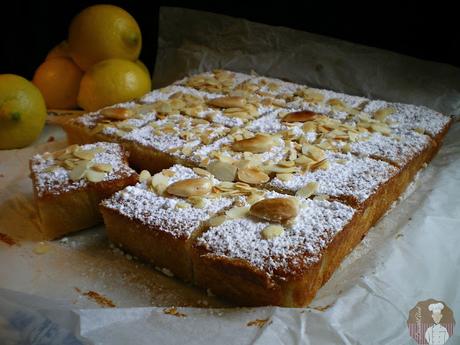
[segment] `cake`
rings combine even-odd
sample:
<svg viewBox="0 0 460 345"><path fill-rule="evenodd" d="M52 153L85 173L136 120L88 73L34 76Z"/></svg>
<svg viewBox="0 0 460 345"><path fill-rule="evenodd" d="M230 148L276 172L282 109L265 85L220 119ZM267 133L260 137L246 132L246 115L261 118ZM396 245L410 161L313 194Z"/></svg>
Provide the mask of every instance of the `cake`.
<svg viewBox="0 0 460 345"><path fill-rule="evenodd" d="M154 90L138 100L105 108L69 121L64 127L73 142L81 144L103 139L121 144L130 154L130 164L139 169L145 169L138 184L126 188L103 201L100 206L109 238L118 245L166 272L205 288L240 305L276 305L294 307L307 305L349 252L359 243L369 230L400 196L419 170L425 166L437 152L451 123L451 118L425 107L367 99L270 78L220 70L189 76L160 90Z"/></svg>
<svg viewBox="0 0 460 345"><path fill-rule="evenodd" d="M45 239L55 239L76 231L96 225L102 221L98 206L101 200L108 197L117 191L137 182L137 173L127 165L128 154L119 144L113 143L99 142L94 144L80 145L73 145L59 151L35 155L30 162L31 175L35 199L40 220L40 226L42 234Z"/></svg>

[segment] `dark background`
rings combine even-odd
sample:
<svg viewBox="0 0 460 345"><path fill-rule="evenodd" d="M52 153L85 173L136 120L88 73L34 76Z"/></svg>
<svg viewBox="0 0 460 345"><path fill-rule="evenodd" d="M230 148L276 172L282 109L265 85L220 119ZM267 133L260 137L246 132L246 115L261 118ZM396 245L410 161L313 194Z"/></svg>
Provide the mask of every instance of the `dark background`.
<svg viewBox="0 0 460 345"><path fill-rule="evenodd" d="M156 49L158 26L158 14L160 6L170 6L185 7L220 13L273 25L278 25L330 36L358 43L390 50L424 59L460 66L460 30L458 26L458 10L441 2L396 4L374 1L353 5L348 1L339 2L323 1L296 1L256 2L220 1L113 1L107 2L121 7L128 11L139 23L143 36L143 47L140 59L153 71ZM34 71L52 47L66 38L69 24L73 16L87 6L102 2L94 1L17 1L2 2L0 10L1 47L0 56L0 73L13 73L32 78Z"/></svg>

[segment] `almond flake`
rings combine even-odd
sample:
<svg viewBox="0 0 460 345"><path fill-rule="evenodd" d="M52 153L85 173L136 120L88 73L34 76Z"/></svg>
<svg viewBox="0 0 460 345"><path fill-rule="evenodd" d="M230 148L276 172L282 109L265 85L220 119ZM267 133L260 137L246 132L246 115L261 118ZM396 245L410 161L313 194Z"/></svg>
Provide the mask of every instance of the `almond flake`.
<svg viewBox="0 0 460 345"><path fill-rule="evenodd" d="M235 180L237 171L237 167L229 163L219 161L216 161L212 162L207 166L207 170L214 176L218 179L222 181L227 181L231 182Z"/></svg>
<svg viewBox="0 0 460 345"><path fill-rule="evenodd" d="M91 167L91 169L101 172L110 172L114 169L113 168L111 164L106 164L101 163L97 164L93 164Z"/></svg>
<svg viewBox="0 0 460 345"><path fill-rule="evenodd" d="M291 112L282 118L283 123L284 122L290 123L299 122L303 122L312 121L316 119L316 117L321 114L319 114L315 112L307 110L303 110L301 111Z"/></svg>
<svg viewBox="0 0 460 345"><path fill-rule="evenodd" d="M202 196L210 193L212 188L212 184L210 180L206 178L192 178L178 181L169 185L165 190L170 194L181 197Z"/></svg>
<svg viewBox="0 0 460 345"><path fill-rule="evenodd" d="M303 187L296 192L296 196L299 197L307 198L314 194L317 191L318 187L318 183L316 182L312 182L308 183Z"/></svg>
<svg viewBox="0 0 460 345"><path fill-rule="evenodd" d="M149 181L151 179L151 175L149 171L145 170L142 170L139 176L139 182L141 182L141 183Z"/></svg>
<svg viewBox="0 0 460 345"><path fill-rule="evenodd" d="M227 210L225 214L228 219L236 219L245 217L249 212L250 207L234 207L228 210Z"/></svg>
<svg viewBox="0 0 460 345"><path fill-rule="evenodd" d="M77 163L73 169L70 172L69 176L70 180L75 181L79 180L84 177L89 165L89 162L87 161L82 161L78 163Z"/></svg>
<svg viewBox="0 0 460 345"><path fill-rule="evenodd" d="M268 199L264 199L253 204L250 209L250 214L261 219L266 220L277 223L284 223L290 221L296 217L298 213L298 204L291 198L272 198Z"/></svg>
<svg viewBox="0 0 460 345"><path fill-rule="evenodd" d="M112 120L124 120L134 115L133 111L129 109L123 108L105 108L100 111L100 114L105 118Z"/></svg>
<svg viewBox="0 0 460 345"><path fill-rule="evenodd" d="M293 175L294 174L284 173L278 173L276 176L278 179L284 182L287 182L292 179Z"/></svg>
<svg viewBox="0 0 460 345"><path fill-rule="evenodd" d="M376 110L373 115L375 119L382 122L385 121L386 117L396 112L396 109L392 107L386 107Z"/></svg>
<svg viewBox="0 0 460 345"><path fill-rule="evenodd" d="M271 136L260 134L256 134L254 137L237 141L234 142L231 146L234 151L238 152L242 152L261 153L269 151L273 145L273 140Z"/></svg>
<svg viewBox="0 0 460 345"><path fill-rule="evenodd" d="M87 169L85 176L88 181L93 182L99 182L103 180L107 174L104 172L97 171L89 169L88 171Z"/></svg>
<svg viewBox="0 0 460 345"><path fill-rule="evenodd" d="M268 240L275 238L282 235L284 232L284 227L280 225L270 225L266 227L261 231L261 235L263 239Z"/></svg>
<svg viewBox="0 0 460 345"><path fill-rule="evenodd" d="M208 220L207 224L212 227L215 227L220 225L228 219L225 215L219 215L221 216L216 216Z"/></svg>
<svg viewBox="0 0 460 345"><path fill-rule="evenodd" d="M243 169L239 169L238 172L238 178L240 181L245 182L251 184L260 184L265 183L269 181L269 176L263 172L255 168L245 168Z"/></svg>

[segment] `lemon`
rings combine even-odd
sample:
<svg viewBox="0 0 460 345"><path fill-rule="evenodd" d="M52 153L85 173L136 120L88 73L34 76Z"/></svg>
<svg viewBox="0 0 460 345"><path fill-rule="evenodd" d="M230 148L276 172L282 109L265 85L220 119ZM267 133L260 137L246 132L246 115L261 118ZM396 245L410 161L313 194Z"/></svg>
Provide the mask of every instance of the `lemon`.
<svg viewBox="0 0 460 345"><path fill-rule="evenodd" d="M55 58L60 58L62 57L71 58L69 49L68 42L64 40L50 50L45 59L46 60L52 59Z"/></svg>
<svg viewBox="0 0 460 345"><path fill-rule="evenodd" d="M23 147L29 145L37 138L44 126L46 118L46 109L45 102L38 88L27 80L19 76L11 74L2 74L0 77L0 149L10 149Z"/></svg>
<svg viewBox="0 0 460 345"><path fill-rule="evenodd" d="M61 109L73 109L77 107L77 97L80 83L83 73L77 65L70 58L56 57L47 60L40 65L36 71L32 82L40 89L44 98L48 108Z"/></svg>
<svg viewBox="0 0 460 345"><path fill-rule="evenodd" d="M135 63L140 66L150 79L150 73L148 69L144 63L140 60L136 60Z"/></svg>
<svg viewBox="0 0 460 345"><path fill-rule="evenodd" d="M112 58L119 58L134 61L137 59L141 50L142 40L140 28L134 18L126 11L116 6L110 5L94 5L85 9L76 16L72 21L69 30L68 42L71 55L75 61L83 70L87 70L94 64L100 61Z"/></svg>
<svg viewBox="0 0 460 345"><path fill-rule="evenodd" d="M150 79L140 66L134 62L120 59L109 59L100 62L92 66L84 75L80 84L80 90L78 96L78 104L84 109L88 111L94 111L106 106L134 99L140 97L150 91L151 85Z"/></svg>

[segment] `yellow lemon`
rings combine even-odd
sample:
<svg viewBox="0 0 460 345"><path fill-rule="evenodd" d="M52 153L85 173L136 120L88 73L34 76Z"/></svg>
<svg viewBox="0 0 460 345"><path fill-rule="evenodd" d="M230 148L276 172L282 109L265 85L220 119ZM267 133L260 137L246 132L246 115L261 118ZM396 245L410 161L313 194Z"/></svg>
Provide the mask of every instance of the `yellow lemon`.
<svg viewBox="0 0 460 345"><path fill-rule="evenodd" d="M85 9L76 16L72 21L70 26L68 39L70 52L72 57L75 61L83 70L87 70L94 64L100 61L112 58L119 58L134 61L137 59L141 50L142 40L140 28L134 18L126 11L116 6L110 5L94 5Z"/></svg>
<svg viewBox="0 0 460 345"><path fill-rule="evenodd" d="M29 145L37 138L44 126L46 118L46 109L45 102L38 88L27 80L19 76L11 74L2 74L0 77L0 149L10 149L23 147Z"/></svg>
<svg viewBox="0 0 460 345"><path fill-rule="evenodd" d="M148 69L144 63L140 60L136 60L135 63L141 67L150 79L150 73Z"/></svg>
<svg viewBox="0 0 460 345"><path fill-rule="evenodd" d="M63 109L73 109L77 107L77 98L80 83L83 73L77 65L70 58L56 57L47 60L39 66L34 75L33 82L41 91L48 108Z"/></svg>
<svg viewBox="0 0 460 345"><path fill-rule="evenodd" d="M46 60L52 59L55 58L60 58L64 57L67 58L71 58L68 43L67 41L63 41L57 45L50 50L45 59Z"/></svg>
<svg viewBox="0 0 460 345"><path fill-rule="evenodd" d="M84 109L88 111L94 111L106 106L134 99L140 97L150 91L151 85L150 79L140 66L134 62L120 59L109 59L100 62L92 66L84 75L81 81L78 97L78 104Z"/></svg>

